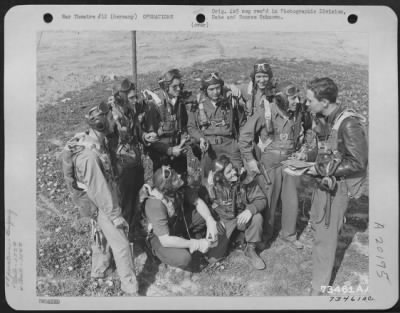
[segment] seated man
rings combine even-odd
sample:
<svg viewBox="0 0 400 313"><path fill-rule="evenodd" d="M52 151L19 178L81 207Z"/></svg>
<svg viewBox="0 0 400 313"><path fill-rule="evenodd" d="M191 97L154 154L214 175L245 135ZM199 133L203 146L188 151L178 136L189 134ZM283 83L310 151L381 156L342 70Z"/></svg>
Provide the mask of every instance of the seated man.
<svg viewBox="0 0 400 313"><path fill-rule="evenodd" d="M152 251L163 263L186 270L190 268L192 258L191 254L196 251L206 253L210 247L216 245L218 235L217 224L204 201L199 198L197 188L188 186L183 188L183 181L176 171L167 166L163 166L154 173L153 179L154 189L146 184L141 191L140 196L144 213L145 224L149 234L148 238ZM203 230L206 230L206 238L201 238Z"/></svg>
<svg viewBox="0 0 400 313"><path fill-rule="evenodd" d="M225 229L224 235L218 237L218 245L214 250L209 252L210 256L217 259L223 257L226 253L231 235L235 229L245 232L245 239L247 243L245 254L255 268L261 270L265 268L265 262L255 253L256 244L260 242L262 238L263 226L263 218L261 214L267 204L266 198L253 176L243 174L239 179L237 171L233 166L230 159L226 155L222 155L215 161L214 171L210 171L208 179L208 188L211 199L213 199L213 209L218 215L221 223Z"/></svg>

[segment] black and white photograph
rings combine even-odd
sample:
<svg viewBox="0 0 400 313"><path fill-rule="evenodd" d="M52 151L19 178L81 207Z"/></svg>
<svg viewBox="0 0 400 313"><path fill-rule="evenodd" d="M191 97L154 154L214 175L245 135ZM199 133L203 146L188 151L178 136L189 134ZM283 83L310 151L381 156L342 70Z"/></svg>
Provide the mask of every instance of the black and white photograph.
<svg viewBox="0 0 400 313"><path fill-rule="evenodd" d="M61 296L111 296L137 293L144 296L272 296L321 294L334 286L345 286L363 294L368 290L368 48L367 37L359 34L317 33L249 33L123 32L42 32L38 34L37 197L37 289L38 295ZM108 144L115 131L115 147L108 147L109 159L115 153L116 169L107 182L105 165L97 159L81 158L85 141ZM335 121L344 119L348 113L348 129L336 125L339 156L330 158L330 151L318 156L318 148L332 137L333 130L319 130L320 125L334 127ZM129 229L127 237L102 230L103 226L92 214L112 220ZM350 174L360 178L353 191L344 178ZM132 51L135 47L138 77L132 77ZM315 97L316 91L325 96L326 108ZM113 201L110 194L112 181L118 192ZM315 172L304 168L326 163ZM358 193L349 202L348 192ZM132 45L132 36L136 36L136 47ZM320 285L311 290L313 280ZM314 221L310 210L314 204ZM143 225L151 223L152 231Z"/></svg>
<svg viewBox="0 0 400 313"><path fill-rule="evenodd" d="M206 297L229 300L286 297L290 299L326 299L326 303L353 301L367 305L375 300L371 294L376 278L398 285L396 271L389 275L386 239L378 231L386 231L387 224L374 218L381 209L372 205L371 198L386 196L374 192L375 154L372 105L378 106L374 75L378 58L371 54L372 31L350 31L310 29L301 31L292 23L285 29L271 30L263 24L245 29L194 29L170 30L155 26L152 31L144 28L104 29L65 27L50 29L38 26L30 43L34 48L34 103L28 103L33 113L34 139L35 181L26 185L34 192L30 237L34 258L23 253L25 242L12 241L8 236L10 276L6 275L6 285L23 290L22 273L13 270L12 262L33 262L31 290L43 305L68 298L113 300L158 297L153 300L171 297ZM113 19L115 23L135 19L127 12L110 14L100 8L92 19ZM22 214L6 207L6 234L12 232L12 222L20 219ZM87 14L58 15L63 19L90 20L92 10ZM388 218L397 216L392 205L398 198L388 193ZM204 16L211 25L215 16L227 14L226 7ZM194 25L205 23L198 14Z"/></svg>

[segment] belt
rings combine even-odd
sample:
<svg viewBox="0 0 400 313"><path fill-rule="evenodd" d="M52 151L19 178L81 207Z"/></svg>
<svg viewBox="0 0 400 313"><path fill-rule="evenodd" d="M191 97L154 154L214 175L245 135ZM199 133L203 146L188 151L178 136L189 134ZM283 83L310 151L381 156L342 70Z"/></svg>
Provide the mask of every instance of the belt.
<svg viewBox="0 0 400 313"><path fill-rule="evenodd" d="M213 136L215 135L208 136L206 135L207 140L212 144L222 144L222 143L233 139L233 137L229 136Z"/></svg>
<svg viewBox="0 0 400 313"><path fill-rule="evenodd" d="M225 122L225 120L219 121L212 120L209 122L209 126L210 125L213 127L219 127L228 126L229 128L229 123Z"/></svg>
<svg viewBox="0 0 400 313"><path fill-rule="evenodd" d="M272 149L266 149L262 152L265 153L269 153L278 154L282 156L287 156L293 153L295 151L293 150L288 150Z"/></svg>

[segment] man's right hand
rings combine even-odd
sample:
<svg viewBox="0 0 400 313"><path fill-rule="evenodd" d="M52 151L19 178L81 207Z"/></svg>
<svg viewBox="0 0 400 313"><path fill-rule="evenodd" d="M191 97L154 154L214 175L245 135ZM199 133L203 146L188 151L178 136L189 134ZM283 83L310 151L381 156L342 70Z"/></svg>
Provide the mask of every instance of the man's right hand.
<svg viewBox="0 0 400 313"><path fill-rule="evenodd" d="M257 161L255 159L251 159L253 160L247 161L247 165L249 170L250 171L254 173L260 174L260 171L258 167Z"/></svg>
<svg viewBox="0 0 400 313"><path fill-rule="evenodd" d="M209 242L205 239L190 239L189 248L190 253L192 253L196 251L200 251L201 253L205 253L208 251L209 247Z"/></svg>
<svg viewBox="0 0 400 313"><path fill-rule="evenodd" d="M199 250L200 244L199 240L194 239L190 239L189 246L189 252L192 253Z"/></svg>
<svg viewBox="0 0 400 313"><path fill-rule="evenodd" d="M202 152L206 152L207 151L209 146L208 141L204 138L200 138L200 148Z"/></svg>
<svg viewBox="0 0 400 313"><path fill-rule="evenodd" d="M208 240L204 239L199 239L199 247L198 251L202 252L200 253L205 253L209 250L210 244L210 242Z"/></svg>
<svg viewBox="0 0 400 313"><path fill-rule="evenodd" d="M185 150L185 147L182 147L179 145L172 147L171 155L177 157L182 154Z"/></svg>

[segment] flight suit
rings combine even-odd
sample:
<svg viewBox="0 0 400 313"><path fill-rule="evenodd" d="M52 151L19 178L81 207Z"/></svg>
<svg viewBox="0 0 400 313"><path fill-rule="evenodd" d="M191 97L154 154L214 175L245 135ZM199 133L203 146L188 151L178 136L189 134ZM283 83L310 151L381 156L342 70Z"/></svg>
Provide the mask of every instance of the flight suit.
<svg viewBox="0 0 400 313"><path fill-rule="evenodd" d="M229 245L230 238L235 229L237 229L244 232L246 242L251 243L257 243L262 240L263 226L263 219L262 214L267 204L266 198L255 180L249 178L241 182L236 183L230 186L212 186L215 197L213 200L213 210L225 227L225 233L218 236L218 246L208 253L209 257L219 259L225 256ZM245 225L239 227L237 223L237 216L247 208L252 214L250 221Z"/></svg>
<svg viewBox="0 0 400 313"><path fill-rule="evenodd" d="M188 130L189 134L197 143L200 142L200 138L204 138L209 144L208 150L202 154L201 166L203 173L203 178L208 176L208 172L212 169L212 163L218 156L224 154L228 156L236 168L241 168L243 164L236 136L237 136L239 127L241 123L241 115L238 113L239 107L232 108L232 104L228 98L222 97L217 103L213 104L210 98L201 93L198 98L198 104L191 109L189 113Z"/></svg>
<svg viewBox="0 0 400 313"><path fill-rule="evenodd" d="M266 116L266 109L262 106L246 123L242 128L239 140L239 145L243 156L246 161L254 160L253 147L254 140L259 137L262 132L266 133L266 143L264 149L261 153L260 160L264 166L271 182L267 189L268 195L268 208L265 212L264 219L264 223L265 241L268 242L273 236L275 212L281 199L282 211L282 223L281 236L294 241L296 237L296 224L298 212L298 196L297 191L298 177L287 174L280 162L288 159L289 156L298 149L303 139L304 129L304 117L307 113L300 110L290 113L282 111L275 101L269 103L270 113Z"/></svg>
<svg viewBox="0 0 400 313"><path fill-rule="evenodd" d="M73 201L80 209L81 214L95 219L99 228L104 235L105 239L100 249L95 242L92 246L92 265L91 276L96 278L104 276L106 270L111 264L111 258L114 257L117 269L121 282L121 288L128 293L133 293L137 291L137 285L132 256L128 239L122 229L117 229L113 221L120 217L122 213L118 201L118 189L115 175L110 156L106 150L88 143L85 139L87 135L86 133L80 133L68 142L66 147L63 152L63 169L68 188L71 193Z"/></svg>
<svg viewBox="0 0 400 313"><path fill-rule="evenodd" d="M187 132L188 114L187 116L186 105L187 97L180 96L172 101L164 91L161 90L155 93L160 98L153 102L149 110L146 114L143 126L145 133L153 132L157 133L159 137L159 141L149 144L146 148L153 163L153 171L155 171L163 165L169 165L180 174L187 172L187 158L185 154L175 157L171 155L172 148L181 142L182 137L186 136Z"/></svg>

